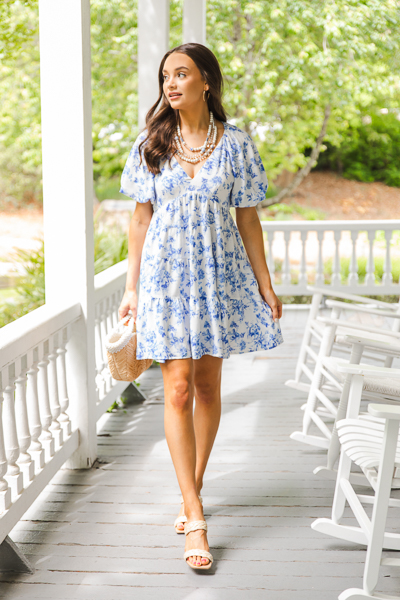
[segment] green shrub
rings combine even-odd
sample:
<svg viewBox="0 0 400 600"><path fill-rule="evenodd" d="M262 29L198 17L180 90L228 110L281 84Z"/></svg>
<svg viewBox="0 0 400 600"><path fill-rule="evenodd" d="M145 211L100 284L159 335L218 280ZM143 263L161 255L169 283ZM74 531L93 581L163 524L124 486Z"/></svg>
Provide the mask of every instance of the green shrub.
<svg viewBox="0 0 400 600"><path fill-rule="evenodd" d="M338 172L348 179L353 179L365 182L381 181L391 186L400 187L400 122L395 113L384 114L380 113L369 115L372 123L366 124L361 124L357 127L350 127L340 147L335 147L327 143L327 150L320 154L317 165L314 169L329 169Z"/></svg>
<svg viewBox="0 0 400 600"><path fill-rule="evenodd" d="M350 257L344 257L340 259L340 273L342 283L346 283L348 279L350 271ZM357 271L360 284L365 281L367 270L367 258L362 256L357 259ZM384 257L376 257L374 261L375 267L374 271L375 275L375 281L381 284L384 272ZM332 258L329 258L324 261L323 271L325 284L330 284L332 276L333 264ZM394 259L392 262L392 268L393 282L398 284L400 276L400 259ZM275 280L277 284L281 284L282 270L283 265L281 259L275 259ZM299 268L291 268L291 280L292 284L298 284ZM315 270L308 279L311 285L314 282Z"/></svg>
<svg viewBox="0 0 400 600"><path fill-rule="evenodd" d="M95 191L97 199L100 201L108 199L128 199L125 195L119 193L120 185L120 176L116 177L106 178L102 177L95 183Z"/></svg>
<svg viewBox="0 0 400 600"><path fill-rule="evenodd" d="M44 246L43 239L38 250L29 251L17 250L12 258L15 263L23 266L23 273L15 290L16 294L14 298L5 300L0 306L0 328L5 325L41 306L45 303ZM128 253L128 235L118 228L101 231L101 233L96 226L94 238L94 250L95 270L96 274L125 259Z"/></svg>
<svg viewBox="0 0 400 600"><path fill-rule="evenodd" d="M324 220L326 215L323 211L307 208L295 203L287 204L282 202L268 207L268 212L263 214L265 215L260 220L274 220L279 221L292 219L293 215L298 215L302 217L306 220Z"/></svg>
<svg viewBox="0 0 400 600"><path fill-rule="evenodd" d="M312 300L312 296L301 295L297 295L289 296L280 295L279 297L283 304L311 304ZM394 295L368 295L364 297L373 299L378 301L392 303L398 303L398 296ZM338 297L337 300L350 303L353 301L343 299Z"/></svg>
<svg viewBox="0 0 400 600"><path fill-rule="evenodd" d="M42 239L38 249L29 251L23 250L17 250L12 257L14 263L23 266L24 273L15 289L16 295L10 299L6 299L0 307L0 327L1 327L28 313L44 304L45 298L44 265L44 243Z"/></svg>
<svg viewBox="0 0 400 600"><path fill-rule="evenodd" d="M94 240L95 256L95 261L94 265L95 269L95 275L125 259L128 254L128 236L118 228L113 228L99 232L95 232Z"/></svg>

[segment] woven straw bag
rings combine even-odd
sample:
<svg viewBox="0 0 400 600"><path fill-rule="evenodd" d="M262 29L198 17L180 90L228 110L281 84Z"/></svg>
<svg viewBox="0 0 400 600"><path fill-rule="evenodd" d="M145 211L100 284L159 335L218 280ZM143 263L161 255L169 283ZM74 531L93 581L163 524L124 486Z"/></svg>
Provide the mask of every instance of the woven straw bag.
<svg viewBox="0 0 400 600"><path fill-rule="evenodd" d="M131 314L123 318L107 337L105 344L109 368L112 376L115 380L128 382L132 382L151 366L153 359L136 359L136 352L137 342L136 325Z"/></svg>

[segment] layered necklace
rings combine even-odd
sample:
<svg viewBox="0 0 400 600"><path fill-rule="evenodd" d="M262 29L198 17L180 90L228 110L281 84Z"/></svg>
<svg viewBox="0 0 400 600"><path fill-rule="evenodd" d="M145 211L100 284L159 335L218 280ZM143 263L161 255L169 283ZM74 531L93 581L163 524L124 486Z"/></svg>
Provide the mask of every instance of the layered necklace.
<svg viewBox="0 0 400 600"><path fill-rule="evenodd" d="M177 149L177 154L181 159L194 164L203 160L209 156L214 149L217 136L217 128L214 122L213 114L210 110L210 122L206 139L203 145L196 148L192 148L184 141L179 124L177 126L177 132L174 137ZM196 156L192 157L184 153L183 146L187 147L192 152L199 152Z"/></svg>

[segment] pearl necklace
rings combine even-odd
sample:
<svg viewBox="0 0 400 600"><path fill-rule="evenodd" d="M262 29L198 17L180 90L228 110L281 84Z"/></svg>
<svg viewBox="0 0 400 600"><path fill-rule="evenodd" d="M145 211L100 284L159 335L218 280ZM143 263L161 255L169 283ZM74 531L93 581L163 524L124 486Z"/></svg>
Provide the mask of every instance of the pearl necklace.
<svg viewBox="0 0 400 600"><path fill-rule="evenodd" d="M189 148L192 152L196 152L201 151L203 154L205 150L209 139L211 130L215 127L213 114L210 110L210 121L209 125L206 139L205 143L201 146L196 148L192 148L187 145L182 136L179 124L177 125L177 129L178 135L182 144Z"/></svg>
<svg viewBox="0 0 400 600"><path fill-rule="evenodd" d="M216 137L217 139L217 128L214 122L213 114L210 110L210 122L206 139L203 145L197 148L192 148L187 145L183 138L179 124L177 126L177 134L174 138L176 143L177 151L177 155L182 159L193 164L195 164L207 158L212 152L215 147ZM193 152L200 152L199 156L191 157L184 153L182 144L188 148ZM210 135L213 135L210 142Z"/></svg>

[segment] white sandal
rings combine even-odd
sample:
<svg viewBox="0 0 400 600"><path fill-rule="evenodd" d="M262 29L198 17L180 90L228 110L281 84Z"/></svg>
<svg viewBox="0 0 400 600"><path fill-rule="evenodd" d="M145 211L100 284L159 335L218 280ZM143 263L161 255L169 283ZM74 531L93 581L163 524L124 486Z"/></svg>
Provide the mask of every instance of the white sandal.
<svg viewBox="0 0 400 600"><path fill-rule="evenodd" d="M185 552L184 555L185 562L192 568L195 569L205 570L210 568L213 561L213 557L211 553L202 549L192 549ZM186 522L184 526L184 532L186 536L192 531L203 529L206 531L208 529L206 521L202 520ZM192 564L186 560L191 556L202 556L200 557L208 558L210 562L206 565L202 565L200 566Z"/></svg>
<svg viewBox="0 0 400 600"><path fill-rule="evenodd" d="M184 523L187 521L187 517L184 515L180 515L182 516L179 516L175 519L174 526L176 533L182 534L184 533L184 529L178 529L177 525L180 523ZM203 498L199 495L200 502L203 504ZM183 496L181 496L181 505L184 501Z"/></svg>

